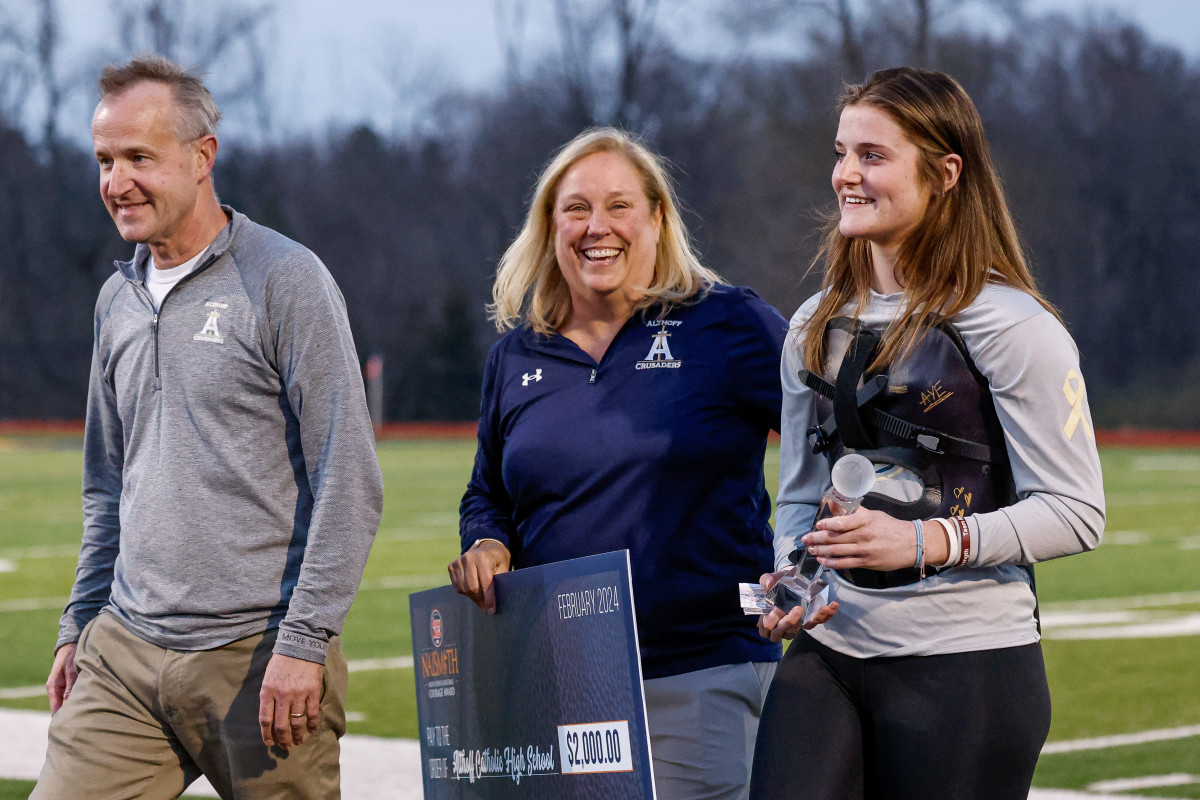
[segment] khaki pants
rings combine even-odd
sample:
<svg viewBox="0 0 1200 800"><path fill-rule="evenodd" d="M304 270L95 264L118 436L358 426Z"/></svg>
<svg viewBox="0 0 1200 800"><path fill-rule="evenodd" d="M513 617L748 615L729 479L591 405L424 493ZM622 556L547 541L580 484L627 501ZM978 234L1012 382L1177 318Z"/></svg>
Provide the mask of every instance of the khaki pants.
<svg viewBox="0 0 1200 800"><path fill-rule="evenodd" d="M130 633L112 614L102 613L83 631L75 658L79 676L68 700L50 722L48 756L31 800L113 800L174 798L203 773L223 799L290 798L340 798L339 738L345 731L346 662L336 637L328 646L319 728L290 752L263 744L258 723L259 689L276 638L274 630L207 651L172 651L155 646Z"/></svg>
<svg viewBox="0 0 1200 800"><path fill-rule="evenodd" d="M659 800L745 800L748 794L752 760L762 708L777 665L774 661L725 665L643 682L653 763L655 789Z"/></svg>

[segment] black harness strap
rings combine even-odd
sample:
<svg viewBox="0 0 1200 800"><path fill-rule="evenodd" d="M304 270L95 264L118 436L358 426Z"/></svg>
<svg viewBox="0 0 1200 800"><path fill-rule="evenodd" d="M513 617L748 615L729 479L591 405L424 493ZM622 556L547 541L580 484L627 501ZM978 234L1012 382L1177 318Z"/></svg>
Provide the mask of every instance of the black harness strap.
<svg viewBox="0 0 1200 800"><path fill-rule="evenodd" d="M987 445L963 439L932 429L916 425L872 406L860 407L866 400L876 395L886 380L881 384L879 380L885 376L878 376L859 390L857 420L867 422L933 453L945 453L988 463L1005 463L1008 456ZM838 387L816 374L802 369L798 374L801 381L811 389L834 402L836 429L841 432L847 445L856 449L867 449L873 445L859 447L849 444L841 424L841 417L836 417L839 406L837 393ZM822 428L821 433L828 439L833 431ZM873 389L864 400L860 397L869 390ZM839 385L845 372L839 373Z"/></svg>
<svg viewBox="0 0 1200 800"><path fill-rule="evenodd" d="M956 327L944 321L935 325L929 341L913 361L902 360L877 374L866 372L877 351L881 339L856 320L838 316L827 323L826 332L832 382L821 373L799 370L798 379L820 397L815 402L821 421L809 428L814 453L823 453L831 464L845 451L856 451L878 464L893 465L909 471L924 489L916 500L893 497L886 492L869 493L863 505L902 520L925 519L993 510L1016 502L1003 429L995 411L988 382L980 372ZM839 571L843 578L858 586L875 590L912 584L922 578L919 569L908 567L884 572L862 568ZM921 415L955 393L957 399L927 419ZM910 395L907 390L913 386L930 386L930 407L924 393ZM939 427L934 429L917 423L926 419ZM962 434L956 437L941 430L948 427ZM958 506L959 491L965 493L964 506ZM1027 567L1036 600L1032 568ZM895 381L895 391L883 393ZM972 493L976 498L975 508L970 508Z"/></svg>
<svg viewBox="0 0 1200 800"><path fill-rule="evenodd" d="M854 449L873 449L878 445L869 432L861 414L857 394L859 380L876 354L880 340L878 334L868 328L861 328L854 334L838 371L833 388L832 400L837 429L845 446Z"/></svg>
<svg viewBox="0 0 1200 800"><path fill-rule="evenodd" d="M812 426L807 432L808 436L814 438L814 454L824 453L832 444L832 440L837 431L836 418L832 415L822 424ZM887 387L888 379L886 375L878 375L866 382L856 393L857 406L862 407ZM826 398L832 398L833 386L819 376L802 369L799 373L800 380Z"/></svg>

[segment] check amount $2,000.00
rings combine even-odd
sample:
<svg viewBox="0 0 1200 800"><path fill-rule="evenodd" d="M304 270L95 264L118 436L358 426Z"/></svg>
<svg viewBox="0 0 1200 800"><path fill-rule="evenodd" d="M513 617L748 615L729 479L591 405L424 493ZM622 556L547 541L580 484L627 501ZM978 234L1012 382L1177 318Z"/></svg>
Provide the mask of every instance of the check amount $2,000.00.
<svg viewBox="0 0 1200 800"><path fill-rule="evenodd" d="M627 719L607 722L575 724L558 726L559 740L563 774L580 774L610 772L627 772L633 770L633 759L630 754L629 726Z"/></svg>

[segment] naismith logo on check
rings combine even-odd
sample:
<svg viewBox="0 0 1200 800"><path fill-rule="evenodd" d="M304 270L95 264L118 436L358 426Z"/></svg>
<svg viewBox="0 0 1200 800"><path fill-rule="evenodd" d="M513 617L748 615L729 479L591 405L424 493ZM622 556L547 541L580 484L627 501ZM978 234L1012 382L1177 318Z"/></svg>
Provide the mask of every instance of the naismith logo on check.
<svg viewBox="0 0 1200 800"><path fill-rule="evenodd" d="M442 616L436 608L432 610L430 617L430 627L431 639L434 647L441 647L443 639L443 625Z"/></svg>
<svg viewBox="0 0 1200 800"><path fill-rule="evenodd" d="M459 648L452 642L447 642L445 648L441 647L445 641L445 624L439 609L433 608L429 616L429 629L432 648L424 650L420 655L420 674L426 684L428 698L454 697L456 693L456 679L459 673Z"/></svg>

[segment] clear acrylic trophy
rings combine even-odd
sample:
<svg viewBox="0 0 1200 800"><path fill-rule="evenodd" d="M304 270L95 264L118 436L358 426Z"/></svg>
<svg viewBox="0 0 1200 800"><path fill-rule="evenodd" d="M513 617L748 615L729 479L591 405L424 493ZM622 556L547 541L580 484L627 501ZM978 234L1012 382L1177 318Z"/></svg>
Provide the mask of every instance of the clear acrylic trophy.
<svg viewBox="0 0 1200 800"><path fill-rule="evenodd" d="M794 566L776 573L776 581L764 596L785 614L800 604L804 608L802 623L808 622L822 604L817 600L827 585L824 578L825 568L802 544L792 556L797 559ZM874 465L862 455L850 454L842 457L834 465L831 472L832 486L824 495L815 522L831 516L851 514L857 509L863 498L871 489L875 480Z"/></svg>

